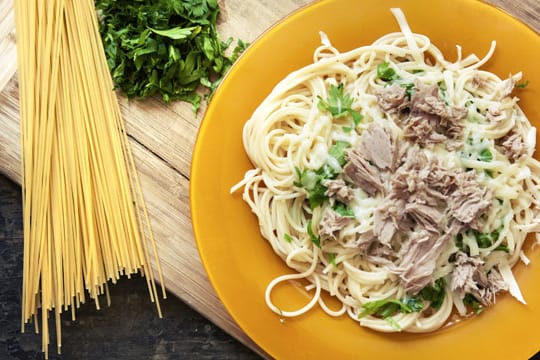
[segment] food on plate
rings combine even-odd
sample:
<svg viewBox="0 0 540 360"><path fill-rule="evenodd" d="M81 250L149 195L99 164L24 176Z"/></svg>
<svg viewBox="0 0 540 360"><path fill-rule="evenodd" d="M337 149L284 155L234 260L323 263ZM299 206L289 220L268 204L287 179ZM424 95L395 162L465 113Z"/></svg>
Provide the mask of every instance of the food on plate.
<svg viewBox="0 0 540 360"><path fill-rule="evenodd" d="M246 123L243 132L245 150L254 166L231 191L243 190L243 198L257 217L262 235L286 264L297 272L280 276L268 284L265 297L269 308L282 318L301 315L318 305L331 316L348 315L362 325L383 332L430 332L444 325L454 311L463 317L495 304L498 293L507 291L519 301L526 303L511 269L517 262L530 262L523 251L527 234L540 231L540 164L533 157L537 132L518 105L517 90L527 85L519 72L504 79L481 68L495 52L495 41L484 58L471 55L464 57L458 45L456 61L448 61L427 36L413 33L400 9L391 9L402 31L385 35L369 45L341 53L333 47L325 34L321 33L322 44L315 50L313 63L295 71L279 82ZM312 298L306 305L296 311L286 311L272 300L272 291L278 283L305 278ZM323 289L340 302L339 310L329 306L320 295Z"/></svg>

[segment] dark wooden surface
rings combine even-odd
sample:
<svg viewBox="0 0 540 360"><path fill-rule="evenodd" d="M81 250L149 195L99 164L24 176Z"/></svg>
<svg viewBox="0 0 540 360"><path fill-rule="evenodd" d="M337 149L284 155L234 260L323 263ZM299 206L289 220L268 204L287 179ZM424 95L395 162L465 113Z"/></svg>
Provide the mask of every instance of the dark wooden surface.
<svg viewBox="0 0 540 360"><path fill-rule="evenodd" d="M77 318L75 322L71 321L69 314L64 314L62 324L62 355L58 356L56 352L55 338L51 339L49 359L106 360L125 359L129 360L204 359L259 359L257 355L170 293L168 298L162 302L163 318L159 320L154 306L149 299L145 281L141 278L123 279L111 288L111 306L97 311L93 303L88 302L77 311ZM23 242L21 200L20 186L12 182L4 176L0 174L0 360L44 359L41 350L41 335L35 335L33 325L27 325L25 334L21 334L20 327ZM51 319L50 326L54 325Z"/></svg>

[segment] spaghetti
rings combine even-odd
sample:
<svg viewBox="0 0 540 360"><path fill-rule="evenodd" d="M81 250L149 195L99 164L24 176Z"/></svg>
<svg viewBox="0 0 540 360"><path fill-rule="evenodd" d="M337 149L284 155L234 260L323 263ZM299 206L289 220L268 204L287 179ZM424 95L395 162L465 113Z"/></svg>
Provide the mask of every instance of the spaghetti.
<svg viewBox="0 0 540 360"><path fill-rule="evenodd" d="M402 31L384 36L370 44L341 54L322 33L322 45L315 50L313 63L292 73L280 82L254 112L244 126L243 139L245 149L254 167L230 192L243 188L243 198L257 217L262 235L287 265L298 273L279 276L268 285L265 296L268 307L282 317L300 316L318 304L331 316L348 315L361 325L380 331L430 332L444 325L454 309L462 316L494 304L498 292L508 290L516 299L525 303L511 269L520 260L529 262L522 248L528 233L540 230L540 164L533 157L536 132L511 95L522 74L503 79L480 69L494 53L495 42L482 60L473 55L463 58L459 46L457 62L448 62L427 36L412 33L401 10L391 9ZM313 294L312 301L297 311L285 311L272 301L272 290L276 285L294 279L306 279ZM321 296L322 289L341 302L341 309L331 310Z"/></svg>
<svg viewBox="0 0 540 360"><path fill-rule="evenodd" d="M166 296L161 269L134 161L102 47L93 0L59 0L47 1L24 0L15 2L20 95L24 245L22 303L22 331L26 323L33 320L38 333L38 308L41 308L42 348L47 357L50 334L48 323L49 312L54 310L58 353L61 349L60 315L70 308L75 320L75 308L86 302L86 292L100 309L99 295L105 294L109 304L108 281L114 283L123 275L142 274L146 277L150 296L161 316L158 293L150 261L152 254L155 259L163 297Z"/></svg>

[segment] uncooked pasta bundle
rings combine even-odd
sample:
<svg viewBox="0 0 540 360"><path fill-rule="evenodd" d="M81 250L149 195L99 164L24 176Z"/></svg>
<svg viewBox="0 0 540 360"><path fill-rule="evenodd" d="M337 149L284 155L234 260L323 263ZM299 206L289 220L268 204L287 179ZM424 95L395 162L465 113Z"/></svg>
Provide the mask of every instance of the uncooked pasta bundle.
<svg viewBox="0 0 540 360"><path fill-rule="evenodd" d="M26 323L33 320L37 331L40 307L43 350L47 356L50 336L48 321L49 313L53 311L56 322L57 346L61 350L60 315L70 309L74 320L75 310L89 296L100 309L98 296L104 293L109 304L107 283L116 282L122 275L143 274L147 281L151 300L156 302L158 312L161 317L154 272L149 260L154 257L164 298L165 290L150 224L128 140L101 43L93 0L16 0L15 4L19 78L24 232L24 254L22 300L22 330Z"/></svg>

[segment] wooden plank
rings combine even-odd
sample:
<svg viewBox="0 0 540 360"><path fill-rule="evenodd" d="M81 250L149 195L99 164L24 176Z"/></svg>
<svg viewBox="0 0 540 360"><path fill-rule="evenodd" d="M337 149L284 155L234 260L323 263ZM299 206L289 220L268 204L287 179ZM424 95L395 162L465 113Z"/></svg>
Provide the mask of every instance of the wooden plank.
<svg viewBox="0 0 540 360"><path fill-rule="evenodd" d="M192 151L204 108L195 115L189 104L182 103L164 104L157 98L142 102L121 98L120 102L141 179L155 234L166 283L169 290L242 342L262 354L261 350L241 331L227 313L210 285L199 258L192 232L189 208L189 179ZM0 89L4 88L0 95L0 171L20 184L20 155L17 76L13 76L16 69L13 14L13 0L0 0ZM281 0L278 7L274 0L228 0L221 3L222 8L219 29L224 39L230 36L252 42L279 19L309 2L305 0ZM540 3L536 0L486 0L518 18L540 33Z"/></svg>

